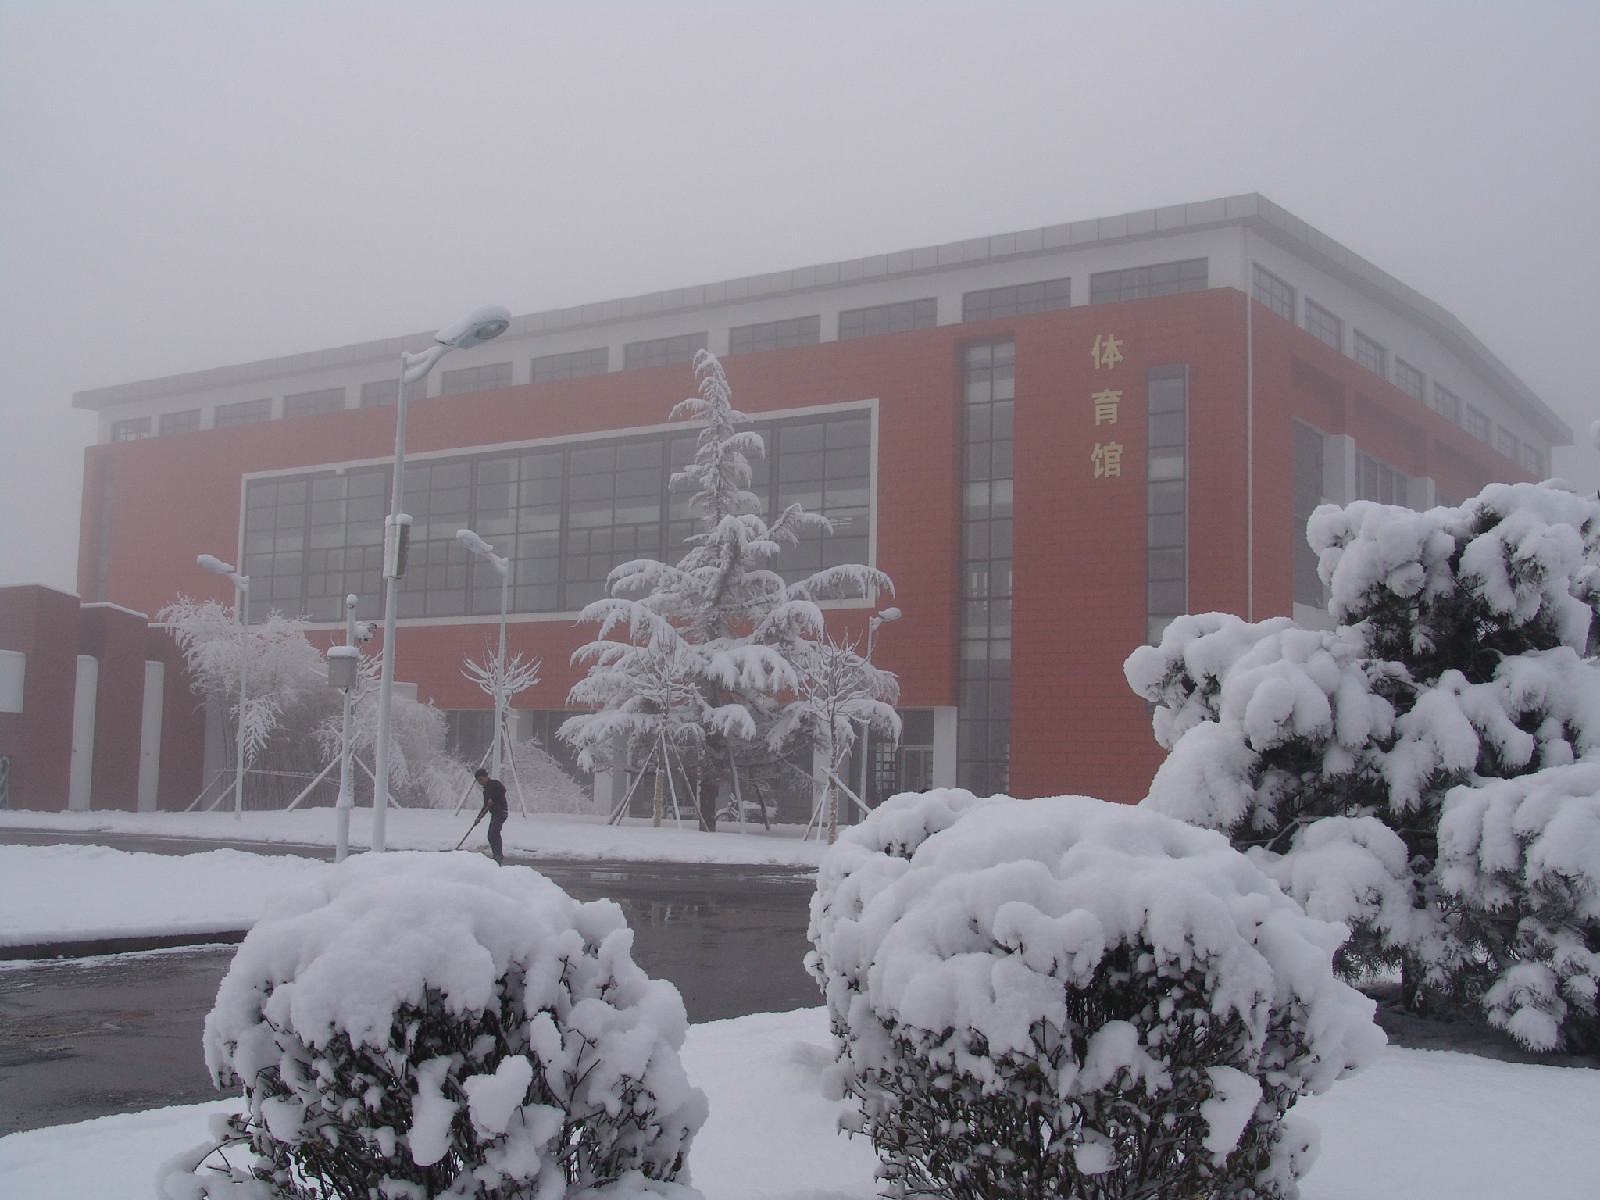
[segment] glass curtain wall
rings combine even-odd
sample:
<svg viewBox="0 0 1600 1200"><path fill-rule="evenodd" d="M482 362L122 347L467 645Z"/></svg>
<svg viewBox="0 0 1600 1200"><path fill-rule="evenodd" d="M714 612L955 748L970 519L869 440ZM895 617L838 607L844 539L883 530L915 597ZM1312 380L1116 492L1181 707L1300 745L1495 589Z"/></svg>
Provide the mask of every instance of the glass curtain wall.
<svg viewBox="0 0 1600 1200"><path fill-rule="evenodd" d="M957 754L958 784L979 795L1002 793L1009 788L1009 717L1011 660L1014 343L1010 340L967 347L964 352L962 548L963 578Z"/></svg>
<svg viewBox="0 0 1600 1200"><path fill-rule="evenodd" d="M513 561L510 612L571 612L604 595L606 578L614 567L637 557L677 560L696 527L686 495L669 489L670 477L692 459L698 431L689 430L589 439L519 450L414 458L405 465L404 510L413 517L407 570L398 605L401 617L488 616L500 612L500 580L490 563L460 547L455 531L471 527ZM384 465L250 480L246 490L245 571L252 577L251 620L262 620L272 610L317 621L342 621L344 595L355 593L362 617L375 615L381 603L382 528L389 500L389 466ZM823 513L833 524L832 535L809 534L779 557L776 568L791 581L825 566L868 561L870 550L871 418L855 410L754 423L766 441L768 457L755 461L752 485L769 519L792 502Z"/></svg>

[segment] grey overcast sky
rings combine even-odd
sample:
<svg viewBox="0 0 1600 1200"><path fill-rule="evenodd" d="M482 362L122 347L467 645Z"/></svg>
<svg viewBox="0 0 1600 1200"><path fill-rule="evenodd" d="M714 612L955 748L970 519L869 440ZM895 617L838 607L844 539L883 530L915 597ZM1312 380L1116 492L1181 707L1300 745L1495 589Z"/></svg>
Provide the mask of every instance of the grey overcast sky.
<svg viewBox="0 0 1600 1200"><path fill-rule="evenodd" d="M436 328L485 301L525 312L1173 203L1257 190L1451 310L1575 428L1577 447L1555 454L1556 472L1591 489L1600 481L1600 459L1586 438L1600 400L1600 5L1591 2L1179 3L560 3L253 0L127 3L0 0L0 581L75 589L83 446L93 438L92 418L69 407L73 391Z"/></svg>

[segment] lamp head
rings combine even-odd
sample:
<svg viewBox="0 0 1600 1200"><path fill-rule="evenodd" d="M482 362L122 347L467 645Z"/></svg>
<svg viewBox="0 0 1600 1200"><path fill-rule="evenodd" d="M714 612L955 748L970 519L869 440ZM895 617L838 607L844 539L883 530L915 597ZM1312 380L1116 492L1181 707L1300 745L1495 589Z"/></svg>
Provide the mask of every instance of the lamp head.
<svg viewBox="0 0 1600 1200"><path fill-rule="evenodd" d="M208 571L226 576L232 576L236 572L234 567L209 554L199 554L197 558L197 564Z"/></svg>
<svg viewBox="0 0 1600 1200"><path fill-rule="evenodd" d="M464 547L473 552L486 556L493 556L493 547L486 542L474 531L470 529L459 529L456 533L456 538Z"/></svg>
<svg viewBox="0 0 1600 1200"><path fill-rule="evenodd" d="M503 334L510 325L510 313L505 307L494 305L488 305L476 309L461 320L437 332L434 339L438 344L458 349L470 348L484 343Z"/></svg>

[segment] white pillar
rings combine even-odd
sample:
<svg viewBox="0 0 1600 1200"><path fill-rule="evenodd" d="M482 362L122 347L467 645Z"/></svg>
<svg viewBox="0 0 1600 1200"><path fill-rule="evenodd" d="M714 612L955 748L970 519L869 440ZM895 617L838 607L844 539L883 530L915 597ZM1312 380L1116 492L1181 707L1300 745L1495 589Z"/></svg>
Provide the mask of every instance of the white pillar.
<svg viewBox="0 0 1600 1200"><path fill-rule="evenodd" d="M954 787L956 783L957 716L958 710L956 706L938 706L933 709L934 723L934 738L932 772L932 786L937 787Z"/></svg>
<svg viewBox="0 0 1600 1200"><path fill-rule="evenodd" d="M98 682L98 660L91 655L78 655L74 695L71 749L68 785L68 808L73 811L88 811L91 807L92 770L93 766Z"/></svg>
<svg viewBox="0 0 1600 1200"><path fill-rule="evenodd" d="M163 724L165 668L164 663L147 659L144 665L143 703L141 717L140 752L138 778L137 809L142 812L155 811L157 807L160 761L160 748Z"/></svg>

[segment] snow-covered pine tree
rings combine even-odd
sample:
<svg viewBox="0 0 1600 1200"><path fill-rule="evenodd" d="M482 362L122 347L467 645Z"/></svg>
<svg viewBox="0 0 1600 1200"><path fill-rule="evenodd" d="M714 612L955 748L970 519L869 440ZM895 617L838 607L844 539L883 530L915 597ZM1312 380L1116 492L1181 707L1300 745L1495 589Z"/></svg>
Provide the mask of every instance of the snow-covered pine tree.
<svg viewBox="0 0 1600 1200"><path fill-rule="evenodd" d="M1600 601L1600 505L1557 484L1492 485L1463 506L1419 512L1365 502L1319 508L1307 526L1337 628L1307 631L1282 618L1253 625L1216 613L1178 619L1157 646L1137 649L1124 667L1133 689L1155 704L1156 738L1171 749L1144 803L1229 834L1317 917L1349 923L1356 932L1341 961L1352 974L1398 962L1408 1003L1426 1007L1477 1000L1492 1021L1534 1048L1600 1045L1600 807L1593 790L1600 780L1600 667L1592 655Z"/></svg>
<svg viewBox="0 0 1600 1200"><path fill-rule="evenodd" d="M761 500L749 490L752 458L765 453L763 440L733 406L731 389L718 358L702 349L693 361L699 392L675 405L670 417L702 424L694 460L670 480L673 490L691 491L690 507L700 526L676 564L641 558L618 566L608 578L608 596L586 607L580 617L601 625L595 640L577 650L573 660L589 664L589 673L569 694L570 703L596 709L565 721L559 735L579 750L584 767L638 765L642 755L652 755L690 788L703 823L713 819L711 798L720 790L731 795L736 763L769 758L774 746L788 747L788 738L769 736L780 719L780 697L796 692L801 680L798 658L823 636L818 601L894 590L886 574L858 563L829 567L789 585L773 567L778 554L808 531L829 532L827 518L793 503L769 523L761 514ZM796 605L809 606L818 620L801 619Z"/></svg>

